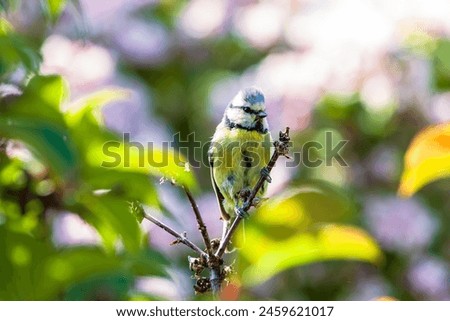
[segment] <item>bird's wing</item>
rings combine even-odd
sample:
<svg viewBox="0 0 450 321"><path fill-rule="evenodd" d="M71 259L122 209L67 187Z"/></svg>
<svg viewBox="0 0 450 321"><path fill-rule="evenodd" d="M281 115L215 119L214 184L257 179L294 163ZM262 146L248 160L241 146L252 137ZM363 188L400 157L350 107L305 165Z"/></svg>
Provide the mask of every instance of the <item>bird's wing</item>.
<svg viewBox="0 0 450 321"><path fill-rule="evenodd" d="M230 219L230 215L225 211L223 203L224 199L224 197L220 191L215 180L214 173L214 158L212 154L212 152L209 156L210 172L211 179L214 189L219 205L223 219L227 221Z"/></svg>

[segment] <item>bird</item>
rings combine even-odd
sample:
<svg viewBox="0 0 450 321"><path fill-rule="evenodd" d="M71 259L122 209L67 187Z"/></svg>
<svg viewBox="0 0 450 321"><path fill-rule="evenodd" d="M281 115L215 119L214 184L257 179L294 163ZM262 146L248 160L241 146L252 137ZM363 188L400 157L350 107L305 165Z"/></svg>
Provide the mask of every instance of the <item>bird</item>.
<svg viewBox="0 0 450 321"><path fill-rule="evenodd" d="M223 222L222 241L236 215L247 218L249 214L242 210L242 206L262 174L266 180L256 196L253 206L260 201L267 188L267 184L271 179L266 166L269 162L272 144L272 138L268 126L264 95L261 89L253 86L239 91L225 109L222 120L217 126L209 147L208 152L211 180L219 206Z"/></svg>

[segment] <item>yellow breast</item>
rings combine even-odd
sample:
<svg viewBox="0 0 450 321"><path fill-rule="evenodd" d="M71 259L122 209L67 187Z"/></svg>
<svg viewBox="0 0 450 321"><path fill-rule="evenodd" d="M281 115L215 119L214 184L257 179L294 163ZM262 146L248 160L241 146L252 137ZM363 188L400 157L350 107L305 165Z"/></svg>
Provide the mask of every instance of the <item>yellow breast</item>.
<svg viewBox="0 0 450 321"><path fill-rule="evenodd" d="M232 211L235 206L237 201L236 196L242 189L252 189L259 178L261 169L266 166L270 158L271 140L270 133L263 134L256 131L251 131L235 128L231 129L224 127L217 130L214 136L211 149L214 161L213 176L218 187L225 199L224 205L227 211Z"/></svg>

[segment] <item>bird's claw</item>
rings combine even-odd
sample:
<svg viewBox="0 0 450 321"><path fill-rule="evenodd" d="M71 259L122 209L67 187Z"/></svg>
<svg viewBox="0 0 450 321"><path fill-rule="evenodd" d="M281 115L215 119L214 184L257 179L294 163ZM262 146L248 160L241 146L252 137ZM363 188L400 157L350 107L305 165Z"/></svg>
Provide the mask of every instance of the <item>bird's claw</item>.
<svg viewBox="0 0 450 321"><path fill-rule="evenodd" d="M266 181L270 183L272 182L272 178L270 176L270 172L267 167L265 167L261 169L261 174Z"/></svg>
<svg viewBox="0 0 450 321"><path fill-rule="evenodd" d="M248 212L245 211L238 207L236 207L235 210L236 215L240 217L241 219L245 219L249 218L249 216Z"/></svg>
<svg viewBox="0 0 450 321"><path fill-rule="evenodd" d="M247 200L251 194L251 192L250 188L243 188L238 194L241 199L243 200Z"/></svg>

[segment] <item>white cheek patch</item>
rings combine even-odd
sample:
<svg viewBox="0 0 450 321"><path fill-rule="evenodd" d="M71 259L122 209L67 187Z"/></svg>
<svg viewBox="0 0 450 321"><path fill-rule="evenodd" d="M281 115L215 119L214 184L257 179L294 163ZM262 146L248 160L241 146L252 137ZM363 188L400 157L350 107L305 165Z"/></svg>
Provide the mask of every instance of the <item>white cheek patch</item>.
<svg viewBox="0 0 450 321"><path fill-rule="evenodd" d="M227 116L230 121L236 124L238 124L244 127L251 127L254 121L254 116L246 113L241 109L239 108L229 108L227 111Z"/></svg>
<svg viewBox="0 0 450 321"><path fill-rule="evenodd" d="M237 120L241 119L242 115L241 116L241 111L237 108L230 108L228 109L227 110L227 115L230 120L231 121L236 123L237 121Z"/></svg>

